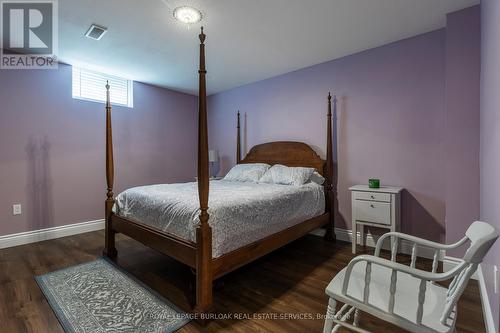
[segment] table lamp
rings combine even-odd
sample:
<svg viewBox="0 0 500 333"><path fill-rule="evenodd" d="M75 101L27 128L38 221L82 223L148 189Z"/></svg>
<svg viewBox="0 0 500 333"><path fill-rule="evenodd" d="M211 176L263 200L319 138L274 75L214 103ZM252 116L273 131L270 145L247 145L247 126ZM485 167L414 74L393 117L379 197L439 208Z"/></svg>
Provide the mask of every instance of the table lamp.
<svg viewBox="0 0 500 333"><path fill-rule="evenodd" d="M210 168L210 177L212 178L216 177L217 174L219 170L218 171L217 165L219 161L219 154L217 150L209 150L209 155L208 153Z"/></svg>

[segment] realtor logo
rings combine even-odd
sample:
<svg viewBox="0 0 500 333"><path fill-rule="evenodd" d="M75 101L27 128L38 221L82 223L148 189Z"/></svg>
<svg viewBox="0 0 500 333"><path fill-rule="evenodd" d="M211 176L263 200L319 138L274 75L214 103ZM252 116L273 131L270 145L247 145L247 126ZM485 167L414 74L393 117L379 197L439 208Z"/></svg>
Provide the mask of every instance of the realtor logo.
<svg viewBox="0 0 500 333"><path fill-rule="evenodd" d="M33 0L29 1L13 0L1 1L1 55L0 68L5 69L50 69L57 68L56 54L57 50L57 0Z"/></svg>

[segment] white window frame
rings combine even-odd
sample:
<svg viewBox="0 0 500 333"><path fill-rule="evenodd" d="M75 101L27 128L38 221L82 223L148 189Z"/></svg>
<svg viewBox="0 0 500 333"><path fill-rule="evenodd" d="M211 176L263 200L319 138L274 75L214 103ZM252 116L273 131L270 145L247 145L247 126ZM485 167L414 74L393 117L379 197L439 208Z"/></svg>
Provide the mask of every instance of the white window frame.
<svg viewBox="0 0 500 333"><path fill-rule="evenodd" d="M96 102L104 104L106 102L105 93L105 83L102 83L103 98L94 98L87 96L82 96L81 82L77 85L80 87L80 91L75 91L75 81L73 80L80 79L81 81L81 73L89 73L93 75L98 76L104 82L109 79L110 83L110 94L111 104L124 107L133 108L133 85L134 81L113 75L108 74L84 68L83 67L73 66L72 71L72 97L75 99ZM127 104L115 101L113 98L113 86L112 82L117 80L126 83L127 95ZM102 87L97 87L95 88L99 89Z"/></svg>

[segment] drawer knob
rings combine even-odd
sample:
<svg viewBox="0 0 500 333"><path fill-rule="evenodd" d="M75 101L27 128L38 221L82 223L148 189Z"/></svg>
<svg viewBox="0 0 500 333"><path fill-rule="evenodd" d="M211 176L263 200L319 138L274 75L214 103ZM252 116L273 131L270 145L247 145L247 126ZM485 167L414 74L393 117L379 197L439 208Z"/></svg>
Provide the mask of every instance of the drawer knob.
<svg viewBox="0 0 500 333"><path fill-rule="evenodd" d="M376 198L372 195L370 196L372 200L373 199Z"/></svg>
<svg viewBox="0 0 500 333"><path fill-rule="evenodd" d="M371 209L372 208L375 208L373 204L370 204Z"/></svg>

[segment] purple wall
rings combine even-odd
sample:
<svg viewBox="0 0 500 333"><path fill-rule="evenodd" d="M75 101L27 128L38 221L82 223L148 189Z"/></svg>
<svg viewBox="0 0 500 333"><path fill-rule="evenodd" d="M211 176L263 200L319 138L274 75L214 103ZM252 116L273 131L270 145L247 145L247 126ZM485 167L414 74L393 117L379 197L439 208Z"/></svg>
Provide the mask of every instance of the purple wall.
<svg viewBox="0 0 500 333"><path fill-rule="evenodd" d="M400 185L408 189L403 198L403 232L436 240L444 240L445 198L444 155L446 111L444 106L445 80L445 30L443 29L333 61L328 62L214 95L209 98L210 146L220 150L222 157L222 171L226 171L235 163L235 111L240 109L245 116L243 142L246 149L262 142L280 140L293 140L306 142L313 147L324 157L326 141L326 96L330 90L339 97L338 133L339 187L339 208L343 221L336 222L338 227L350 227L351 214L349 186L359 183L363 184L373 177L381 178L383 184Z"/></svg>
<svg viewBox="0 0 500 333"><path fill-rule="evenodd" d="M367 183L368 178L377 177L385 184L404 186L407 190L403 196L403 232L439 241L454 240L463 237L466 227L479 216L479 114L480 26L479 7L475 6L449 15L447 28L290 73L214 95L209 98L210 144L221 151L223 173L235 163L235 113L239 108L245 115L244 121L243 146L247 149L258 143L279 140L295 140L310 143L324 158L326 135L325 127L326 95L330 90L339 96L338 142L339 180L339 208L343 220L337 223L338 227L350 228L351 215L349 185Z"/></svg>
<svg viewBox="0 0 500 333"><path fill-rule="evenodd" d="M104 145L105 121L104 104L71 99L71 66L61 65L59 70L0 70L0 174L0 235L39 229L103 218L105 193L105 160ZM113 120L115 151L115 193L132 186L152 183L193 180L196 171L196 163L197 101L195 97L139 83L134 83L134 109L114 107ZM15 202L23 204L23 215L12 216L12 206Z"/></svg>
<svg viewBox="0 0 500 333"><path fill-rule="evenodd" d="M497 194L500 184L500 95L499 91L500 83L500 2L496 0L482 0L482 40L481 97L481 148L480 152L481 172L480 180L481 186L481 219L494 225L500 230L500 205L498 201ZM500 241L497 241L494 247L490 252L483 265L483 271L488 288L490 302L495 322L497 332L499 332L499 318L500 314L499 307L499 294L494 294L493 283L493 265L500 265Z"/></svg>
<svg viewBox="0 0 500 333"><path fill-rule="evenodd" d="M446 192L445 196L446 214L446 241L451 244L462 238L466 230L472 222L479 219L479 150L480 80L480 6L470 8L452 13L447 16L446 51L446 117L445 142L446 162L445 166ZM453 251L449 251L447 255L462 257L466 249L460 249Z"/></svg>

